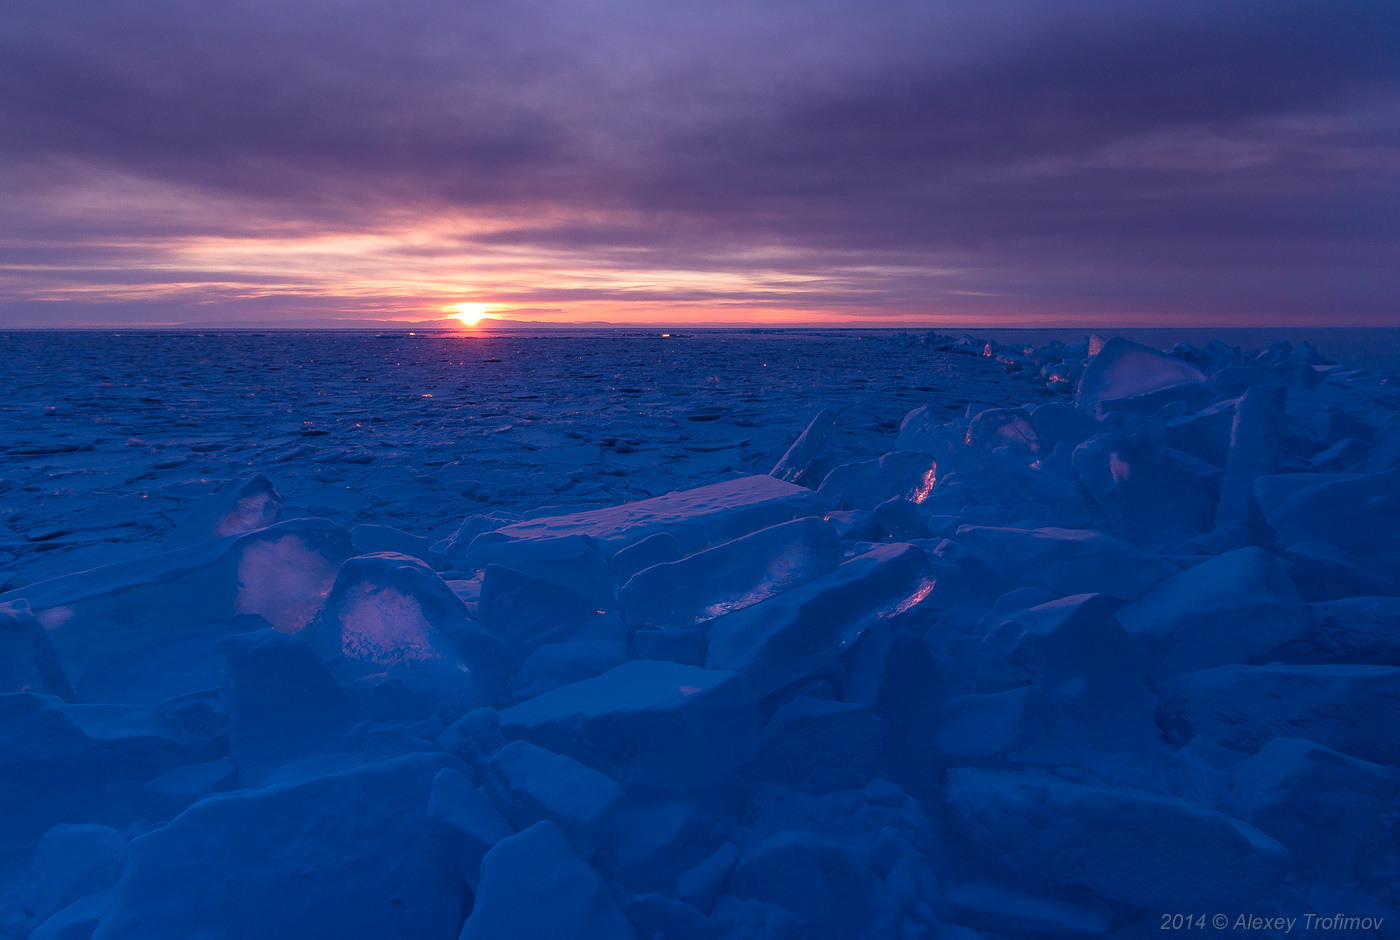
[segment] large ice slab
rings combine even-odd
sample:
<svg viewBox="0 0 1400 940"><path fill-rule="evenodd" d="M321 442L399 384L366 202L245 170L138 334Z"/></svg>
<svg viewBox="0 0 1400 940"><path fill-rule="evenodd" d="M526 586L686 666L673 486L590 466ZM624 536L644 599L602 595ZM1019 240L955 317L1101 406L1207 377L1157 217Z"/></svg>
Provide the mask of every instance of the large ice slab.
<svg viewBox="0 0 1400 940"><path fill-rule="evenodd" d="M416 558L389 553L354 557L342 565L321 613L305 635L323 657L335 661L342 672L355 676L385 673L404 682L407 686L458 711L494 700L505 688L508 678L505 651L500 642L472 623L464 604L434 571Z"/></svg>
<svg viewBox="0 0 1400 940"><path fill-rule="evenodd" d="M517 670L515 694L518 700L527 699L562 686L597 676L634 657L623 643L611 640L581 640L543 645L531 652Z"/></svg>
<svg viewBox="0 0 1400 940"><path fill-rule="evenodd" d="M237 556L235 613L261 617L279 631L294 633L304 629L318 612L336 574L337 566L351 554L349 531L318 520L294 520L246 536L239 540L242 550Z"/></svg>
<svg viewBox="0 0 1400 940"><path fill-rule="evenodd" d="M916 547L899 543L879 546L808 584L712 622L707 667L741 673L756 696L761 698L829 664L874 624L912 606L933 590L934 580L926 554Z"/></svg>
<svg viewBox="0 0 1400 940"><path fill-rule="evenodd" d="M1101 430L1101 426L1093 418L1078 411L1066 403L1052 401L1040 405L1030 410L1031 426L1041 441L1043 449L1046 453L1061 444L1076 445Z"/></svg>
<svg viewBox="0 0 1400 940"><path fill-rule="evenodd" d="M227 637L218 647L225 660L225 694L229 709L229 748L244 781L254 785L279 767L318 755L349 751L345 733L362 718L343 689L305 640L270 629Z"/></svg>
<svg viewBox="0 0 1400 940"><path fill-rule="evenodd" d="M1020 408L994 408L982 411L971 418L965 436L966 444L985 450L1005 449L1009 453L1026 459L1042 451L1043 444L1028 412Z"/></svg>
<svg viewBox="0 0 1400 940"><path fill-rule="evenodd" d="M496 940L507 937L523 940L636 940L635 931L616 905L600 876L573 852L556 824L545 820L520 833L503 840L486 854L481 871L481 880L474 905L461 934L461 940Z"/></svg>
<svg viewBox="0 0 1400 940"><path fill-rule="evenodd" d="M940 472L939 480L927 499L917 505L915 516L928 527L930 535L950 536L954 518L961 524L1011 524L1023 527L1055 526L1076 528L1087 527L1091 521L1089 509L1069 472L1046 472L996 453L989 454L969 450L955 472ZM1069 457L1057 455L1053 458L1060 464L1066 463Z"/></svg>
<svg viewBox="0 0 1400 940"><path fill-rule="evenodd" d="M27 862L40 836L55 823L94 822L123 828L152 810L142 796L146 783L180 766L213 759L221 752L214 742L186 733L170 717L146 706L66 704L55 698L25 693L0 694L0 806L7 807L4 826L0 828L0 873Z"/></svg>
<svg viewBox="0 0 1400 940"><path fill-rule="evenodd" d="M1286 391L1283 386L1256 386L1247 390L1237 403L1231 425L1216 519L1220 523L1244 521L1248 515L1249 498L1255 478L1277 472L1284 437Z"/></svg>
<svg viewBox="0 0 1400 940"><path fill-rule="evenodd" d="M818 492L831 508L873 510L880 504L892 498L901 498L917 504L926 500L938 479L937 462L932 454L915 451L895 451L879 457L852 461L836 467L824 478Z"/></svg>
<svg viewBox="0 0 1400 940"><path fill-rule="evenodd" d="M55 695L67 700L73 700L73 692L48 636L39 620L33 614L24 600L0 604L0 693L27 692L43 695Z"/></svg>
<svg viewBox="0 0 1400 940"><path fill-rule="evenodd" d="M1324 541L1351 552L1394 557L1400 553L1400 518L1395 507L1400 498L1400 469L1370 474L1283 474L1258 477L1253 486L1253 518L1262 535L1282 548L1304 541Z"/></svg>
<svg viewBox="0 0 1400 940"><path fill-rule="evenodd" d="M685 553L693 552L781 522L823 513L822 501L811 491L765 474L748 476L613 507L559 516L542 517L506 525L495 532L505 539L528 539L580 535L592 536L607 552L614 552L663 531L675 537Z"/></svg>
<svg viewBox="0 0 1400 940"><path fill-rule="evenodd" d="M1106 898L1157 912L1222 909L1250 902L1272 887L1282 874L1289 853L1281 844L1249 825L1189 801L1123 787L1078 784L1050 776L968 768L949 770L947 796L954 824L988 862L1010 874L1054 885L1087 887Z"/></svg>
<svg viewBox="0 0 1400 940"><path fill-rule="evenodd" d="M572 759L518 739L506 745L492 756L487 766L485 785L499 809L518 831L547 819L559 826L575 852L583 859L590 858L602 839L611 818L626 802L626 795L621 786L607 776Z"/></svg>
<svg viewBox="0 0 1400 940"><path fill-rule="evenodd" d="M1392 812L1400 789L1400 772L1348 756L1310 741L1293 738L1276 738L1232 770L1232 797L1243 817L1290 848L1295 865L1328 884L1362 883L1386 862L1385 817Z"/></svg>
<svg viewBox="0 0 1400 940"><path fill-rule="evenodd" d="M273 525L279 521L284 503L268 478L262 474L256 474L248 478L229 481L215 493L194 507L169 534L165 543L171 547L183 546L210 539L242 534Z"/></svg>
<svg viewBox="0 0 1400 940"><path fill-rule="evenodd" d="M1155 737L1152 702L1147 683L1148 659L1123 628L1113 611L1114 603L1104 595L1075 595L1025 608L997 620L981 635L974 675L983 689L995 693L977 701L960 700L963 734L972 736L985 729L988 737L1004 734L1010 744L1025 746L1093 743L1110 751L1146 747ZM1039 733L1040 741L1011 733L1010 725L1026 721ZM982 730L971 720L979 709L989 720ZM951 728L939 729L945 740Z"/></svg>
<svg viewBox="0 0 1400 940"><path fill-rule="evenodd" d="M595 600L556 582L531 575L506 566L489 564L482 577L477 613L480 625L515 651L524 652L540 644L564 640L576 633L581 626L601 613Z"/></svg>
<svg viewBox="0 0 1400 940"><path fill-rule="evenodd" d="M219 684L212 649L223 636L250 628L236 618L248 615L287 631L301 630L321 605L338 565L349 554L349 534L340 526L317 520L295 520L243 535L203 542L184 548L34 584L0 597L3 601L25 599L48 633L79 700L150 703Z"/></svg>
<svg viewBox="0 0 1400 940"><path fill-rule="evenodd" d="M608 558L593 538L578 534L543 538L518 539L500 531L481 534L474 539L466 550L449 559L452 566L471 571L485 570L489 565L504 566L553 583L590 599L596 608L610 606L612 599L611 579Z"/></svg>
<svg viewBox="0 0 1400 940"><path fill-rule="evenodd" d="M82 824L59 824L47 831L37 846L23 893L24 907L35 923L46 921L58 911L90 895L110 890L118 882L126 857L126 842L118 831L109 826Z"/></svg>
<svg viewBox="0 0 1400 940"><path fill-rule="evenodd" d="M1118 337L1108 340L1089 361L1080 379L1076 404L1081 409L1091 411L1101 403L1132 398L1163 391L1201 385L1206 382L1206 375L1195 366L1146 346Z"/></svg>
<svg viewBox="0 0 1400 940"><path fill-rule="evenodd" d="M1232 665L1208 669L1175 677L1164 688L1163 710L1169 732L1183 737L1201 733L1234 750L1256 751L1275 737L1301 737L1365 760L1392 765L1400 763L1400 668L1362 665L1273 665L1262 666Z"/></svg>
<svg viewBox="0 0 1400 940"><path fill-rule="evenodd" d="M640 571L653 566L680 560L684 555L676 539L667 533L659 533L632 544L616 553L608 560L614 583L620 586Z"/></svg>
<svg viewBox="0 0 1400 940"><path fill-rule="evenodd" d="M29 935L30 940L90 940L98 922L108 908L116 892L113 887L83 897L58 911L33 930Z"/></svg>
<svg viewBox="0 0 1400 940"><path fill-rule="evenodd" d="M1226 400L1211 405L1192 414L1167 420L1163 426L1166 440L1173 448L1201 460L1214 467L1224 468L1228 462L1233 428L1237 421L1238 400ZM1271 469L1260 472L1275 472ZM1082 418L1087 416L1077 413Z"/></svg>
<svg viewBox="0 0 1400 940"><path fill-rule="evenodd" d="M1278 652L1285 661L1307 663L1363 663L1377 665L1400 666L1400 597L1363 596L1306 605L1308 609L1309 627L1305 634Z"/></svg>
<svg viewBox="0 0 1400 940"><path fill-rule="evenodd" d="M1378 472L1394 469L1400 469L1400 415L1394 415L1378 429L1372 441L1372 445L1363 468L1369 472Z"/></svg>
<svg viewBox="0 0 1400 940"><path fill-rule="evenodd" d="M898 451L913 451L930 453L938 460L953 458L962 440L930 406L921 406L907 413L901 423L895 446Z"/></svg>
<svg viewBox="0 0 1400 940"><path fill-rule="evenodd" d="M195 804L173 822L130 842L128 861L111 908L100 922L93 940L141 937L151 940L246 940L253 937L343 938L350 937L451 937L459 926L466 887L443 846L434 838L425 816L433 778L449 761L441 755L415 755L301 782L212 797Z"/></svg>
<svg viewBox="0 0 1400 940"><path fill-rule="evenodd" d="M1049 527L1027 529L964 525L956 530L956 539L1005 576L1019 584L1038 587L1063 595L1098 593L1126 600L1140 598L1167 570L1163 562L1122 540L1098 531Z"/></svg>
<svg viewBox="0 0 1400 940"><path fill-rule="evenodd" d="M862 704L798 696L778 709L765 731L762 746L754 766L755 776L794 790L816 793L859 787L877 774L884 740L883 721Z"/></svg>
<svg viewBox="0 0 1400 940"><path fill-rule="evenodd" d="M1364 596L1400 596L1400 556L1352 552L1328 542L1313 540L1293 543L1283 550L1282 555L1300 595L1307 602L1321 602Z"/></svg>
<svg viewBox="0 0 1400 940"><path fill-rule="evenodd" d="M1141 438L1119 434L1102 434L1077 446L1072 453L1072 467L1077 485L1102 525L1143 545L1174 546L1210 528L1214 507L1210 491L1197 473L1182 458Z"/></svg>
<svg viewBox="0 0 1400 940"><path fill-rule="evenodd" d="M836 429L837 413L828 409L822 409L812 420L770 471L775 478L796 484L808 484L812 464L823 452Z"/></svg>
<svg viewBox="0 0 1400 940"><path fill-rule="evenodd" d="M684 628L757 603L771 596L799 586L835 568L843 558L840 540L832 526L817 518L807 518L769 527L677 561L649 567L631 577L618 593L619 610L632 628Z"/></svg>
<svg viewBox="0 0 1400 940"><path fill-rule="evenodd" d="M476 786L461 771L445 766L434 779L427 812L428 822L438 836L446 845L471 889L475 892L479 884L480 866L485 853L502 840L514 834L515 830L500 813L485 788Z"/></svg>
<svg viewBox="0 0 1400 940"><path fill-rule="evenodd" d="M752 758L758 742L759 712L743 679L734 673L658 661L630 661L595 678L551 691L501 712L501 731L509 738L526 740L594 767L628 786L689 788L720 781Z"/></svg>
<svg viewBox="0 0 1400 940"><path fill-rule="evenodd" d="M873 877L849 846L807 831L787 830L776 834L749 849L738 863L733 874L731 888L736 896L779 905L797 916L804 936L832 940L863 935L871 914Z"/></svg>
<svg viewBox="0 0 1400 940"><path fill-rule="evenodd" d="M1158 678L1246 660L1299 637L1308 629L1304 606L1286 571L1266 552L1256 547L1247 547L1212 558L1164 582L1118 612L1118 619L1148 651L1151 675Z"/></svg>
<svg viewBox="0 0 1400 940"><path fill-rule="evenodd" d="M660 893L677 897L680 878L725 845L728 826L721 810L706 806L699 801L681 798L657 800L630 805L613 818L607 837L597 856L599 866L617 883L639 893Z"/></svg>

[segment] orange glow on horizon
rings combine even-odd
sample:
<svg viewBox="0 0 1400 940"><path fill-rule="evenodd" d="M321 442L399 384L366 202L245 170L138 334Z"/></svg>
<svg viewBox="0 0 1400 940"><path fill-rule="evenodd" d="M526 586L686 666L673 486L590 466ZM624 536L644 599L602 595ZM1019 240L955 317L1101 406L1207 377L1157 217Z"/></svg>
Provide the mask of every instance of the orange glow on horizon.
<svg viewBox="0 0 1400 940"><path fill-rule="evenodd" d="M676 327L699 326L884 325L894 304L919 321L939 298L891 297L880 282L915 275L953 280L954 270L871 264L861 257L812 266L800 251L771 246L707 251L687 259L645 250L625 257L597 257L589 250L491 237L520 227L519 215L448 212L385 213L378 225L354 228L288 222L274 214L248 216L244 207L210 194L178 187L104 178L67 194L75 212L97 206L124 228L173 229L173 234L117 236L93 244L96 262L0 265L0 277L16 282L14 292L26 301L73 304L154 304L189 307L191 321L248 319L312 319L421 322L426 312L464 330L487 328L495 319L521 325L607 324ZM232 219L227 231L179 233L182 228L207 217ZM555 209L534 217L535 224L562 224L578 214ZM489 304L461 298L491 297ZM161 319L184 320L183 311Z"/></svg>
<svg viewBox="0 0 1400 940"><path fill-rule="evenodd" d="M15 321L44 327L63 322L138 328L216 323L318 320L422 323L428 310L441 325L467 332L493 327L596 325L671 329L694 327L875 327L920 330L1026 329L1227 328L1259 326L1259 313L1223 296L1178 309L1168 298L1037 289L1035 278L1079 278L1080 271L1023 272L977 261L977 250L899 251L791 247L739 238L732 244L697 243L693 249L561 242L550 234L574 227L604 232L642 230L655 222L651 214L526 204L491 210L412 204L379 206L373 216L320 222L286 210L279 200L262 201L107 171L91 171L43 198L55 223L82 222L92 234L6 235L0 242L14 257L0 260L3 301L28 308ZM1276 327L1315 326L1317 319L1279 310L1271 321ZM1364 314L1329 319L1332 328L1380 325ZM490 304L459 301L463 297L491 297Z"/></svg>

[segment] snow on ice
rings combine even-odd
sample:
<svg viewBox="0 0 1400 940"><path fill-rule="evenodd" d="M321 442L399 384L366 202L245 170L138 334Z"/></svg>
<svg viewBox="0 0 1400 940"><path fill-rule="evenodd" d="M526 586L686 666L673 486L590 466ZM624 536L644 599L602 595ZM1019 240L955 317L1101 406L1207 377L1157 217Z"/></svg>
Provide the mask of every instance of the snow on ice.
<svg viewBox="0 0 1400 940"><path fill-rule="evenodd" d="M153 390L113 403L127 439L116 443L79 398L49 427L15 415L0 491L0 689L0 936L47 938L635 938L639 940L1149 937L1168 915L1247 915L1265 926L1346 917L1380 926L1344 935L1395 937L1400 915L1400 387L1394 377L1327 364L1309 347L1152 349L1120 338L1031 348L930 335L696 339L702 367L678 355L653 382L620 377L660 351L641 338L492 339L531 359L533 373L484 355L475 400L441 364L408 363L439 397L396 384L301 405L293 387L258 386L272 404L180 406L215 415L197 440ZM325 362L298 364L308 380L411 358L401 336L381 363L329 338ZM797 348L826 356L820 377L782 364ZM547 406L528 379L542 374L569 402ZM757 387L743 356L775 364Z"/></svg>

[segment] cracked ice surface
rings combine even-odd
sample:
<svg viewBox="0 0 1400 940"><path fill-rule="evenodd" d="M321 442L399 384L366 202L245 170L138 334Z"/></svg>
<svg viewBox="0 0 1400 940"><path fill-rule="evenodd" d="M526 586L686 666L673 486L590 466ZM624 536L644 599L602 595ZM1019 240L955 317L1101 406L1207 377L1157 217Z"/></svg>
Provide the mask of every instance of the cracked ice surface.
<svg viewBox="0 0 1400 940"><path fill-rule="evenodd" d="M1271 925L1341 914L1365 936L1393 936L1400 912L1400 387L1394 377L1327 363L1308 346L1146 348L1122 338L1030 347L937 336L751 332L662 336L12 335L0 443L0 607L0 938L637 938L641 940L1138 937L1160 934L1163 914L1250 915Z"/></svg>
<svg viewBox="0 0 1400 940"><path fill-rule="evenodd" d="M809 420L823 408L845 409L835 450L882 453L882 440L912 406L936 401L951 415L971 400L997 404L1023 394L1023 385L989 359L929 352L845 334L699 333L690 337L312 334L18 334L3 334L5 395L0 405L0 589L155 551L190 508L225 481L266 473L293 511L337 521L385 523L436 540L449 536L464 516L489 510L602 505L663 494L729 472L768 472ZM264 504L254 497L238 507L241 516L257 516ZM860 369L832 367L858 360Z"/></svg>

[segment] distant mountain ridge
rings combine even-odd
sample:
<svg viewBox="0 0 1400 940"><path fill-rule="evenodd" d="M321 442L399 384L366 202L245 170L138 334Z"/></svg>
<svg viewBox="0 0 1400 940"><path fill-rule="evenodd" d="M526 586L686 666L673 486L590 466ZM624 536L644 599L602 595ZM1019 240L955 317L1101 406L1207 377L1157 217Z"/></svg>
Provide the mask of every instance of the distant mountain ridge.
<svg viewBox="0 0 1400 940"><path fill-rule="evenodd" d="M274 329L307 330L327 329L336 330L455 330L490 329L528 329L533 330L628 327L633 325L602 321L587 321L566 323L544 322L485 318L477 325L468 325L452 317L417 321L364 319L347 317L282 320L230 321L208 321L186 322L159 328L168 329L193 330L207 329L264 330Z"/></svg>

